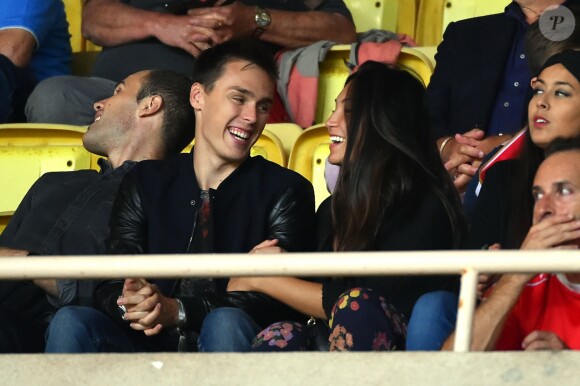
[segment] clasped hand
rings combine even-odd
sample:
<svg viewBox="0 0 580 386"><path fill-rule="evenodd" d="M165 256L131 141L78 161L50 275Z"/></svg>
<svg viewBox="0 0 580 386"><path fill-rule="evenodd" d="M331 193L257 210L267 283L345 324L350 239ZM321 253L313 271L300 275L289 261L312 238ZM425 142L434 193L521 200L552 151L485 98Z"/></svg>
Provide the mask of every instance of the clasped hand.
<svg viewBox="0 0 580 386"><path fill-rule="evenodd" d="M132 329L144 332L145 335L150 336L158 334L163 328L173 326L177 323L178 306L176 300L163 295L156 285L150 283L144 279L139 279L127 278L124 283L122 295L118 298L117 303L119 306L124 305L126 309L124 316L124 320L128 321Z"/></svg>

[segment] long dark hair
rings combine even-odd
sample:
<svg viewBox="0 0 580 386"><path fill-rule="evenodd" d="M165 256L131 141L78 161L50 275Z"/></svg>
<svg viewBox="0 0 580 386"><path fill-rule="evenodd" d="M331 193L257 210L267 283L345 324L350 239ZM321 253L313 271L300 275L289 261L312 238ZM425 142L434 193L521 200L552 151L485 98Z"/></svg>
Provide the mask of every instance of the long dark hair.
<svg viewBox="0 0 580 386"><path fill-rule="evenodd" d="M334 249L338 251L371 249L384 218L398 213L420 200L422 195L434 192L443 204L448 214L453 231L454 246L459 247L466 232L459 198L451 180L440 160L435 143L430 131L428 114L424 102L425 91L421 82L408 72L390 67L382 63L367 61L346 80L349 87L345 108L347 120L347 137L345 154L332 200L332 217L334 232Z"/></svg>
<svg viewBox="0 0 580 386"><path fill-rule="evenodd" d="M514 188L508 197L508 206L510 213L507 220L506 238L502 247L506 249L519 249L532 224L533 208L534 203L531 188L533 184L534 177L539 166L544 159L544 151L535 145L532 141L529 129L525 134L525 142L522 151L517 159L517 168L518 172L514 174L512 182Z"/></svg>

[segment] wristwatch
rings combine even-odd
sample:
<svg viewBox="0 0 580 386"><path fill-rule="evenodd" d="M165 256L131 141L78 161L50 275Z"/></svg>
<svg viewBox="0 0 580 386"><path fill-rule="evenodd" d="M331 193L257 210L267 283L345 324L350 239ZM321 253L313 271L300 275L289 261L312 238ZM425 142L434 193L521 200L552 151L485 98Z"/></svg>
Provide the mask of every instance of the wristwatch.
<svg viewBox="0 0 580 386"><path fill-rule="evenodd" d="M255 17L256 27L253 32L253 36L257 38L261 36L263 32L267 29L271 22L271 18L270 14L268 10L260 7L256 7L256 12Z"/></svg>

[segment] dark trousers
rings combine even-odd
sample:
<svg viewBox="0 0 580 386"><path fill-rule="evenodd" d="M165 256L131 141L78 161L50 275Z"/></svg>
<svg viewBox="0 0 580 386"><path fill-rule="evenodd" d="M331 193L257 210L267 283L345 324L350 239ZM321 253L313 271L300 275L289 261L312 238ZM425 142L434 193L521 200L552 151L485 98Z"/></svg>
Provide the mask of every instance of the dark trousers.
<svg viewBox="0 0 580 386"><path fill-rule="evenodd" d="M0 54L0 123L13 122L25 122L24 108L28 97L34 88L35 82L28 70L19 68L12 63L8 58Z"/></svg>

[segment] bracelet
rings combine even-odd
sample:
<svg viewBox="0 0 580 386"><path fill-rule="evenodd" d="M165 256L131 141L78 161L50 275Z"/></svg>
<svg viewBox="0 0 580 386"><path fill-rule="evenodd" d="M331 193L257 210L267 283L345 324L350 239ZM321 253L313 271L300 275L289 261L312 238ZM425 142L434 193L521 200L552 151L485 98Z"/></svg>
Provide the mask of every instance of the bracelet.
<svg viewBox="0 0 580 386"><path fill-rule="evenodd" d="M449 137L445 138L443 142L442 142L440 146L439 151L440 156L442 156L443 151L445 147L448 143L449 141L453 139L452 135L451 137L450 135Z"/></svg>
<svg viewBox="0 0 580 386"><path fill-rule="evenodd" d="M178 315L177 326L178 328L182 328L187 322L187 317L183 303L180 299L176 298L174 299L176 300L178 307Z"/></svg>

